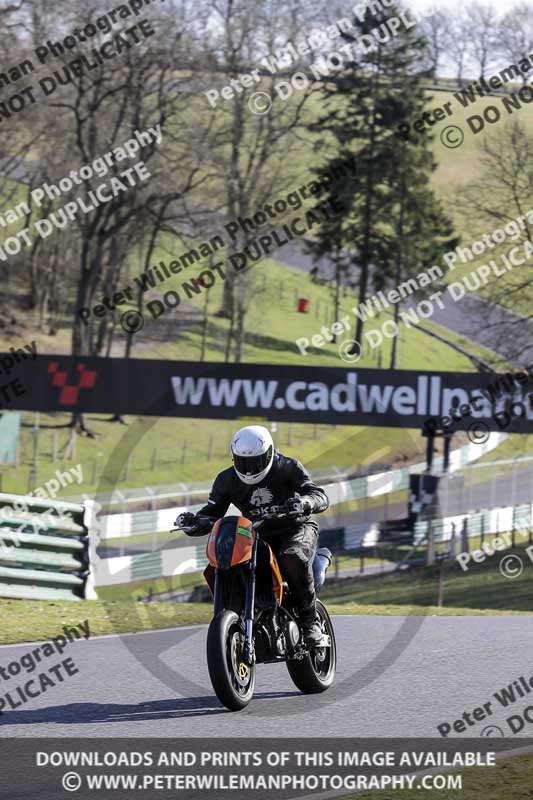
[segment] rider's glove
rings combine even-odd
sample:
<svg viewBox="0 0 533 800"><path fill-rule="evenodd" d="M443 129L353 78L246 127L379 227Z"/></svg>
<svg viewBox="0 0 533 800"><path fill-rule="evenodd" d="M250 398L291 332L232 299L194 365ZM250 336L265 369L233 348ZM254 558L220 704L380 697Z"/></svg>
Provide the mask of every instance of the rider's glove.
<svg viewBox="0 0 533 800"><path fill-rule="evenodd" d="M181 529L193 528L197 526L196 514L189 512L182 512L177 516L175 523L176 528Z"/></svg>
<svg viewBox="0 0 533 800"><path fill-rule="evenodd" d="M311 513L313 507L311 501L307 498L302 498L298 496L287 499L286 504L287 512L297 514L300 516L305 516Z"/></svg>

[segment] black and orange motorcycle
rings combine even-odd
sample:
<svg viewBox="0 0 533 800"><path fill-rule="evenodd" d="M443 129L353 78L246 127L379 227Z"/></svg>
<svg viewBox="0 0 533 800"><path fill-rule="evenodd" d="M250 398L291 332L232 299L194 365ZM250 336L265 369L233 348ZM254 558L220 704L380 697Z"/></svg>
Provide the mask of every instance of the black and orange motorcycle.
<svg viewBox="0 0 533 800"><path fill-rule="evenodd" d="M317 600L316 606L323 637L315 647L304 644L297 608L291 596L290 589L282 579L277 560L271 548L257 533L263 521L298 516L278 506L254 515L253 521L241 516L227 516L216 521L205 517L196 517L195 532L211 527L206 548L208 563L204 575L214 598L214 616L210 624L207 637L207 659L210 678L216 695L226 708L233 711L242 710L251 700L254 692L256 665L260 663L286 662L289 673L295 685L304 693L320 693L330 687L334 680L336 664L336 644L332 623L324 604ZM332 554L327 548L318 548L313 564L315 587L317 594L324 582ZM187 534L194 529L181 527Z"/></svg>

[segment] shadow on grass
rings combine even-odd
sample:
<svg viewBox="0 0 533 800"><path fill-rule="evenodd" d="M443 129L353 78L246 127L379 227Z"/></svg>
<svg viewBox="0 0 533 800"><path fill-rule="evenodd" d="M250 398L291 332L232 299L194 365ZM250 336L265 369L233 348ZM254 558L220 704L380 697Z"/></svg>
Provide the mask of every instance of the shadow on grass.
<svg viewBox="0 0 533 800"><path fill-rule="evenodd" d="M249 332L244 335L244 344L260 349L265 349L270 351L287 352L301 354L294 340L288 340L274 337L264 334ZM327 353L322 349L314 347L308 347L306 350L306 355L313 356L319 356L332 355ZM338 366L343 366L341 361Z"/></svg>

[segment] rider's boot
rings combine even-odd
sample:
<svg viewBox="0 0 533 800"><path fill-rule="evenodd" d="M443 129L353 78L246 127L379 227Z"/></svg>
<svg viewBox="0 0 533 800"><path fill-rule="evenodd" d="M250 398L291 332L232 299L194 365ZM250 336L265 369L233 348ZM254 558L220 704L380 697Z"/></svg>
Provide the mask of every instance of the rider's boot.
<svg viewBox="0 0 533 800"><path fill-rule="evenodd" d="M302 624L304 643L311 646L316 646L321 640L323 633L316 614L314 606L312 608L301 612L300 618Z"/></svg>

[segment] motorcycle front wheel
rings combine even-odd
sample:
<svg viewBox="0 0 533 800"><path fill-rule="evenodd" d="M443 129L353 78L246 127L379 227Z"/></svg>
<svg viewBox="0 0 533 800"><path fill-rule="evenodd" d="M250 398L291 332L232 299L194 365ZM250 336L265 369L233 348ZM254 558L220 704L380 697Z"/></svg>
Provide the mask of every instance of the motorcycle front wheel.
<svg viewBox="0 0 533 800"><path fill-rule="evenodd" d="M245 637L242 621L234 611L223 610L211 622L208 630L207 641L207 660L209 673L212 685L216 695L222 704L231 711L241 710L248 705L253 695L255 683L255 666L249 666L243 662L243 652Z"/></svg>
<svg viewBox="0 0 533 800"><path fill-rule="evenodd" d="M320 600L316 600L316 606L317 616L323 633L329 637L329 646L310 648L309 653L300 660L287 660L287 667L292 680L300 691L311 694L323 692L331 686L335 677L336 665L336 644L332 622L326 609Z"/></svg>

